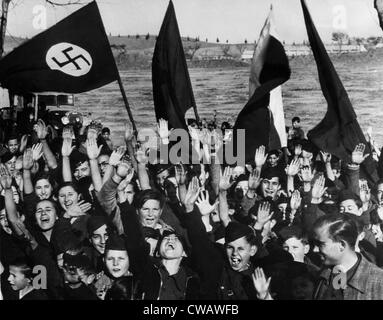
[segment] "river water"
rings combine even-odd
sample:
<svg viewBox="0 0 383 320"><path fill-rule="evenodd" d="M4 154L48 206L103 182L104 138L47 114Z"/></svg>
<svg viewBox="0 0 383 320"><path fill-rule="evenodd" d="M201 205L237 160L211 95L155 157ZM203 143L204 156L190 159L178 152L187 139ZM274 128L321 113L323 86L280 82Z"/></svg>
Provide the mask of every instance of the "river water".
<svg viewBox="0 0 383 320"><path fill-rule="evenodd" d="M217 110L217 117L220 122L226 120L233 124L238 114L248 100L248 86L249 68L240 68L213 68L203 69L193 68L189 70L198 111L201 118L212 119L214 110ZM369 125L373 127L374 136L379 146L383 146L383 110L381 106L382 102L383 82L383 66L379 58L378 60L365 63L334 63L340 77L348 93L357 115L361 128L365 133ZM286 121L286 125L291 125L292 117L298 115L301 119L302 128L306 132L318 124L325 114L327 105L320 88L315 63L295 63L291 65L292 72L290 80L283 85L283 97ZM93 91L76 96L76 104L80 111L86 113L90 112L93 119L99 119L112 130L112 140L119 144L123 144L123 124L128 117L117 83L115 82ZM152 93L151 70L146 70L120 71L126 93L138 128L155 126L155 120ZM187 114L193 116L193 110L190 109Z"/></svg>

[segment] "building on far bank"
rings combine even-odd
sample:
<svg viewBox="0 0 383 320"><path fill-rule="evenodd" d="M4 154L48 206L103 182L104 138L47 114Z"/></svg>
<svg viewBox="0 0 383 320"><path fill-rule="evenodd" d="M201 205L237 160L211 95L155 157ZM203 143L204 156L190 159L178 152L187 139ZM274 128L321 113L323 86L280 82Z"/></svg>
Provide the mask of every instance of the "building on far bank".
<svg viewBox="0 0 383 320"><path fill-rule="evenodd" d="M325 47L328 53L338 53L361 52L367 52L366 48L362 45L343 45L339 46L339 44L326 44ZM293 45L287 44L283 46L288 57L300 56L304 56L312 54L310 46L304 45ZM241 61L250 61L253 56L254 49L247 48L241 55Z"/></svg>

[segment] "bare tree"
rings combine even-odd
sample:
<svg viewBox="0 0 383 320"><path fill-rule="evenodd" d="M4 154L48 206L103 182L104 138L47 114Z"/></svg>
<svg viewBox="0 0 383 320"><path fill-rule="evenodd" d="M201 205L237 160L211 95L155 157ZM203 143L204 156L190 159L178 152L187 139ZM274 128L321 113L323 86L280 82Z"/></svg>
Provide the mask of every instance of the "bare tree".
<svg viewBox="0 0 383 320"><path fill-rule="evenodd" d="M247 44L238 44L236 45L241 54L242 55L244 51L245 51L247 46L245 45Z"/></svg>
<svg viewBox="0 0 383 320"><path fill-rule="evenodd" d="M9 4L14 0L2 0L2 7L0 25L0 58L3 56L4 52L4 43L6 31L7 21L8 12L9 8ZM53 6L61 6L76 5L80 5L84 4L84 1L82 0L45 0L47 4L49 4Z"/></svg>
<svg viewBox="0 0 383 320"><path fill-rule="evenodd" d="M197 51L201 46L199 43L194 43L194 45L189 46L187 49L186 56L191 60L192 60L194 56Z"/></svg>
<svg viewBox="0 0 383 320"><path fill-rule="evenodd" d="M341 52L342 46L344 44L348 42L349 38L349 37L346 33L340 32L333 32L332 35L332 39L333 41L338 43L339 47L339 52Z"/></svg>
<svg viewBox="0 0 383 320"><path fill-rule="evenodd" d="M225 57L230 57L231 55L229 53L230 49L230 45L226 44L227 45L223 45L221 48L223 53Z"/></svg>

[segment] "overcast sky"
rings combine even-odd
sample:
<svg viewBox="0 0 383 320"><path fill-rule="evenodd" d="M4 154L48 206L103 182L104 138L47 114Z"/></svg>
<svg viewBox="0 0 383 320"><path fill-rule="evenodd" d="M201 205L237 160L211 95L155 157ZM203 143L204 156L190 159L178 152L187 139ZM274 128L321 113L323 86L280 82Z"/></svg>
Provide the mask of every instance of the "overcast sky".
<svg viewBox="0 0 383 320"><path fill-rule="evenodd" d="M261 28L267 16L271 2L273 4L276 27L281 39L289 43L294 42L302 42L306 37L306 33L301 6L299 0L173 0L181 35L193 37L199 36L203 42L207 37L213 43L217 37L223 42L227 40L231 43L243 42L246 38L250 43L257 39ZM373 0L306 0L307 4L317 28L322 38L326 42L331 41L331 32L336 31L342 31L352 36L366 37L372 35L383 35L378 23L377 13L373 7ZM158 34L169 0L97 0L106 30L113 35L153 34ZM8 34L15 36L33 36L42 31L35 28L37 13L41 4L46 6L47 27L51 26L81 6L59 7L53 7L45 4L44 0L12 0L8 20Z"/></svg>

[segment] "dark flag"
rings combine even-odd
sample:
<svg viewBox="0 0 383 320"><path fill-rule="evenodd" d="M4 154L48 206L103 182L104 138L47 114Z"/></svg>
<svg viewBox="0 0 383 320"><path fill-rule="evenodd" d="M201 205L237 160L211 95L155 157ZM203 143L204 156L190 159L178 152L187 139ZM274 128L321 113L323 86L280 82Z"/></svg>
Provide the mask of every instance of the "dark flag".
<svg viewBox="0 0 383 320"><path fill-rule="evenodd" d="M288 60L282 43L279 41L273 26L272 9L261 32L260 36L255 49L251 70L249 91L251 96L248 102L238 116L234 126L233 135L234 150L237 150L236 144L237 142L236 130L241 129L245 129L245 148L246 152L245 159L246 163L250 163L254 161L255 150L263 144L269 150L276 149L286 146L286 138L285 127L281 128L281 123L284 123L284 117L282 103L281 90L280 86L290 78L290 70Z"/></svg>
<svg viewBox="0 0 383 320"><path fill-rule="evenodd" d="M88 91L103 86L117 79L118 72L96 2L91 2L47 30L41 33L24 43L0 60L0 85L17 93L52 91L67 93L78 93Z"/></svg>
<svg viewBox="0 0 383 320"><path fill-rule="evenodd" d="M195 106L195 102L189 75L183 48L175 13L172 1L170 1L156 42L152 64L152 72L153 94L155 112L157 120L162 118L168 121L169 128L186 128L185 114L188 109Z"/></svg>
<svg viewBox="0 0 383 320"><path fill-rule="evenodd" d="M321 88L328 105L326 115L318 125L308 132L308 139L314 143L318 148L334 155L347 163L350 161L350 156L356 145L362 143L366 145L366 153L372 153L363 133L358 123L357 118L346 91L330 59L314 25L304 0L301 0L307 32L311 47L317 66ZM362 167L364 173L369 180L376 182L377 178L376 167L373 163L371 155L363 162Z"/></svg>

